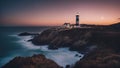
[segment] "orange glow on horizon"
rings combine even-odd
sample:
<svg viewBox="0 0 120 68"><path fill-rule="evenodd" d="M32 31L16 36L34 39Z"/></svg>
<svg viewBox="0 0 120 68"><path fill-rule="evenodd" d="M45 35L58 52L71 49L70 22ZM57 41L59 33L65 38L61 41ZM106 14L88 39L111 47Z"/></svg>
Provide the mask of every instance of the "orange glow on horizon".
<svg viewBox="0 0 120 68"><path fill-rule="evenodd" d="M114 1L113 2L107 1L108 2L100 1L101 2L97 1L80 1L74 0L76 1L70 0L71 1L66 1L62 0L64 1L58 1L54 2L50 1L50 3L46 4L46 1L43 5L36 2L35 5L29 6L31 7L27 7L25 6L21 8L24 10L19 9L19 11L15 8L14 10L10 9L9 9L10 11L3 14L2 19L1 17L0 22L4 22L1 24L6 25L10 25L17 26L15 25L26 26L39 26L43 25L50 26L56 26L63 25L63 23L68 22L72 24L76 23L75 22L75 16L77 12L79 12L80 18L80 24L90 24L103 25L107 25L112 24L120 21L117 19L120 18L120 15L119 10L120 12L119 4L117 2L113 3ZM26 9L29 8L31 9Z"/></svg>

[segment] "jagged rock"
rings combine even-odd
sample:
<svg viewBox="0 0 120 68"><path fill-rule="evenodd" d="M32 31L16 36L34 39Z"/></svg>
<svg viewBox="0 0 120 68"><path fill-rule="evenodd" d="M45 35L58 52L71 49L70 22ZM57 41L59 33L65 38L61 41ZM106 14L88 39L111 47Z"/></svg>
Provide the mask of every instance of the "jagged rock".
<svg viewBox="0 0 120 68"><path fill-rule="evenodd" d="M99 44L104 43L107 45L112 44L112 45L120 42L119 37L120 39L119 33L120 35L120 32L109 31L105 30L107 31L103 30L105 31L98 31L98 27L97 29L93 28L87 28L79 29L75 28L77 29L63 30L64 29L60 30L60 29L58 30L50 29L43 31L40 35L36 36L31 40L33 44L40 45L49 45L49 48L52 49L57 49L61 47L70 47L70 50L75 50L80 51L78 50L83 49L87 46Z"/></svg>
<svg viewBox="0 0 120 68"><path fill-rule="evenodd" d="M35 35L40 35L37 33L32 33L24 32L17 35L20 36L24 36Z"/></svg>
<svg viewBox="0 0 120 68"><path fill-rule="evenodd" d="M76 57L80 55L76 54L75 57L76 55Z"/></svg>
<svg viewBox="0 0 120 68"><path fill-rule="evenodd" d="M16 57L8 63L1 68L62 68L58 65L53 61L49 59L45 58L45 56L41 54L37 55L33 55L32 57Z"/></svg>
<svg viewBox="0 0 120 68"><path fill-rule="evenodd" d="M98 50L92 53L91 53L82 59L77 62L74 67L75 68L120 68L120 54L113 52L113 50L109 50L105 49L106 50L101 49L103 50Z"/></svg>
<svg viewBox="0 0 120 68"><path fill-rule="evenodd" d="M60 30L52 30L50 29L45 31L41 34L33 38L32 41L35 44L41 45L46 44L48 44L50 49L57 49L61 47L68 47L71 49L69 50L74 50L79 52L83 51L87 49L89 51L84 54L88 54L86 55L88 56L84 55L86 56L81 60L80 60L75 64L74 68L120 68L120 33L117 29L117 31L111 28L112 29L109 29L105 27L104 28L100 29L102 28L83 28L79 29L75 28L76 29L62 30L64 29ZM108 59L109 57L109 61Z"/></svg>
<svg viewBox="0 0 120 68"><path fill-rule="evenodd" d="M66 67L64 68L70 68L70 65L66 65Z"/></svg>
<svg viewBox="0 0 120 68"><path fill-rule="evenodd" d="M87 44L88 40L91 35L91 32L87 31L86 30L86 29L81 30L77 29L63 30L64 29L60 30L57 30L49 29L44 31L39 35L37 36L32 39L32 43L38 45L47 45L48 43L49 47L47 48L52 49L57 49L61 47L71 47L71 51L72 50L74 50L72 48L79 48L77 47L81 48L80 47Z"/></svg>

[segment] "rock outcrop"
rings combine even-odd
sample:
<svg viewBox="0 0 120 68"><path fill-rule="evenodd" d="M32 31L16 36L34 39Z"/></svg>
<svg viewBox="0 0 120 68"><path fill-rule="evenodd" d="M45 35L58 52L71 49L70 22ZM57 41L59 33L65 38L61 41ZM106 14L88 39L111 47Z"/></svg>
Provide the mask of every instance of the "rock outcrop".
<svg viewBox="0 0 120 68"><path fill-rule="evenodd" d="M17 35L20 36L24 36L35 35L40 35L37 33L32 33L24 32Z"/></svg>
<svg viewBox="0 0 120 68"><path fill-rule="evenodd" d="M31 40L34 44L39 45L44 45L48 44L50 49L56 49L60 47L70 47L70 50L75 50L80 52L83 51L87 51L87 54L85 54L85 57L77 62L74 67L75 68L120 68L120 33L117 29L117 32L116 30L111 28L112 27L107 27L109 28L84 28L78 29L80 28L71 29L67 30L69 29L58 30L54 29L49 29L45 31L39 35L35 37Z"/></svg>
<svg viewBox="0 0 120 68"><path fill-rule="evenodd" d="M45 58L45 56L41 54L37 55L33 55L32 57L16 57L8 63L1 68L62 68L58 65L53 61L49 59Z"/></svg>
<svg viewBox="0 0 120 68"><path fill-rule="evenodd" d="M115 51L111 49L105 49L107 48L103 49L99 50L101 49L99 49L89 54L82 59L77 62L74 67L75 68L120 68L120 53L116 53Z"/></svg>
<svg viewBox="0 0 120 68"><path fill-rule="evenodd" d="M57 49L61 47L69 47L70 50L74 50L80 52L84 51L83 52L85 55L85 57L77 62L73 68L120 68L120 35L119 26L118 24L107 26L98 27L90 28L82 28L66 29L62 29L56 28L48 29L44 31L39 35L35 36L34 38L30 40L33 44L40 46L47 45L49 45L48 49ZM67 68L67 67L69 68L69 65L65 67Z"/></svg>
<svg viewBox="0 0 120 68"><path fill-rule="evenodd" d="M86 47L89 46L87 47L94 45L100 44L103 45L103 44L106 45L111 45L111 46L115 44L116 44L116 47L119 43L120 45L120 32L111 31L103 29L87 28L80 28L82 29L77 28L75 29L71 29L67 30L63 29L64 30L60 29L61 30L50 29L43 31L40 35L36 36L31 40L33 44L41 46L39 45L49 45L49 49L56 49L62 47L70 47L70 50L77 50L75 51L85 50Z"/></svg>
<svg viewBox="0 0 120 68"><path fill-rule="evenodd" d="M89 41L88 40L91 36L91 31L87 31L87 29L73 29L67 30L63 29L62 31L62 29L58 30L53 29L49 29L44 31L39 35L37 36L32 39L32 43L36 45L47 45L48 44L50 49L56 49L60 47L71 47L71 50L77 50L78 49L79 51L78 47L82 47L84 45L88 44Z"/></svg>

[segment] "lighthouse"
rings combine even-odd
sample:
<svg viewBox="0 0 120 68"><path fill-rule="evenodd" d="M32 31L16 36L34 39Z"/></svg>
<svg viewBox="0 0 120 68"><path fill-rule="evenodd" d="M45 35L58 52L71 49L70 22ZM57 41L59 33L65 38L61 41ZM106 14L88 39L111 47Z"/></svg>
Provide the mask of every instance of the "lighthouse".
<svg viewBox="0 0 120 68"><path fill-rule="evenodd" d="M77 14L76 17L76 26L79 26L79 14Z"/></svg>

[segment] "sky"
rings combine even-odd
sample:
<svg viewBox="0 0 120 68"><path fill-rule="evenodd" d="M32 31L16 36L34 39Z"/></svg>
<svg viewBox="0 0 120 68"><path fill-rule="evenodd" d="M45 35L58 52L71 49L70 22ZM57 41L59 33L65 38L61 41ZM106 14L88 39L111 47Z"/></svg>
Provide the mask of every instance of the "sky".
<svg viewBox="0 0 120 68"><path fill-rule="evenodd" d="M73 24L75 23L75 16L78 12L80 16L80 24L90 24L103 25L107 25L115 23L119 21L120 21L120 0L0 0L0 26L52 26L61 25L66 22Z"/></svg>

